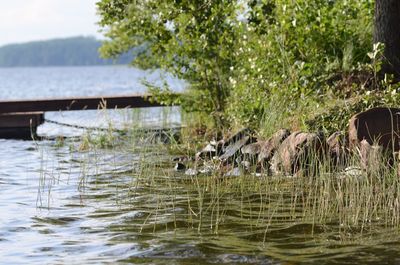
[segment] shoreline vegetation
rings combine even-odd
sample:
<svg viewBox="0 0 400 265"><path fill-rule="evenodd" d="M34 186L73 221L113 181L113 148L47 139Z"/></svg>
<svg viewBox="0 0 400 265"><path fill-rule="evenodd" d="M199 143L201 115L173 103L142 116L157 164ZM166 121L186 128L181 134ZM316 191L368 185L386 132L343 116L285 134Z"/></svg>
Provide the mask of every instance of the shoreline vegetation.
<svg viewBox="0 0 400 265"><path fill-rule="evenodd" d="M157 219L158 215L169 213L174 215L174 221L164 229L170 230L179 229L179 222L185 222L187 226L200 232L212 231L218 233L220 227L228 224L226 209L229 200L242 205L243 214L248 211L246 198L251 197L251 207L256 208L247 221L265 229L261 242L265 242L271 222L275 223L283 213L286 223L307 223L317 227L325 225L354 233L375 232L381 228L400 227L400 206L398 194L400 190L399 165L398 158L389 145L369 143L364 140L359 142L351 149L349 145L350 137L337 132L330 136L316 133L295 132L291 133L287 130L279 130L270 138L256 137L253 130L245 129L219 141L212 140L205 148L200 149L208 137L196 127L183 127L179 130L144 131L129 125L124 133L116 132L111 123L108 131L89 132L83 135L74 147L70 147L71 151L99 155L105 150L117 154L127 152L140 155L139 161L133 161L134 169L125 173L132 176L132 182L129 186L131 197L145 187L153 191L163 188L157 205L149 206L151 210L141 229L148 231L161 229L162 221ZM186 204L180 201L180 209L186 212L182 215L175 213L174 198L189 196ZM60 147L66 145L65 139L58 139L55 145ZM91 176L83 172L82 183ZM275 172L270 170L275 163L280 170ZM168 112L163 117L168 128ZM140 119L140 112L136 111L136 119ZM94 166L82 164L82 169ZM353 117L360 117L364 113L360 113ZM372 110L383 111L379 107ZM389 110L383 109L385 116Z"/></svg>
<svg viewBox="0 0 400 265"><path fill-rule="evenodd" d="M346 170L333 168L329 159L319 161L318 174L283 174L271 175L256 171L256 164L250 166L250 171L241 166L240 174L228 176L224 175L230 168L221 169L222 162L217 158L190 160L206 141L204 133L193 127L183 127L178 135L176 131L160 135L146 132L137 128L142 117L140 109L126 113L132 116L124 134L116 133L110 121L109 131L89 131L78 141L71 142L67 139L60 139L53 144L79 164L79 190L84 202L91 208L90 195L93 190L97 195L95 203L106 200L107 209L99 209L99 215L106 216L106 232L113 231L130 243L134 242L147 249L150 245L163 240L155 251L137 256L132 253L132 260L147 263L165 262L165 258L159 254L167 251L169 259L179 263L190 259L195 264L213 261L217 263L235 263L239 257L251 259L256 264L271 260L313 263L358 262L363 263L379 260L390 260L394 254L387 258L381 248L391 251L394 243L398 241L400 223L398 197L400 182L394 169L383 166L381 170L361 168L358 154L348 156L348 163L353 166ZM63 181L50 163L43 171L40 201L46 206L58 180ZM186 169L173 168L175 163L184 163L190 168L195 163L203 163L216 169L197 174L185 174ZM240 137L232 137L224 142L236 143L253 132L247 129ZM235 259L231 262L218 260L219 255L234 255ZM170 113L161 116L167 128ZM122 214L113 219L109 217L122 209ZM191 251L182 257L181 248ZM359 257L359 251L370 254ZM195 117L183 117L192 121ZM107 195L115 196L110 200Z"/></svg>
<svg viewBox="0 0 400 265"><path fill-rule="evenodd" d="M117 205L125 212L107 224L106 230L118 233L111 241L132 243L143 252L129 256L128 261L135 262L165 263L165 259L178 263L265 263L283 262L302 263L393 263L398 257L400 218L400 168L399 147L400 122L398 117L400 97L399 72L391 70L390 45L380 34L386 20L379 19L381 5L393 3L392 15L398 17L400 6L395 0L362 0L332 1L310 0L290 1L286 0L212 1L100 0L97 4L101 27L106 38L100 50L103 57L114 59L136 47L138 53L131 64L144 69L161 69L188 83L188 89L178 96L166 85L146 84L154 99L166 105L180 105L183 125L179 132L148 132L138 129L141 119L140 110L133 110L129 125L117 132L110 121L108 130L89 130L77 141L60 138L52 142L55 147L67 152L79 166L78 181L79 191L96 190L96 200L104 200L103 187L115 202L106 201L106 211L100 214L108 217ZM49 204L52 187L59 180L57 169L41 168L38 201ZM162 125L168 127L168 111L162 115Z"/></svg>
<svg viewBox="0 0 400 265"><path fill-rule="evenodd" d="M141 68L160 68L189 83L188 88L179 97L172 93L173 88L148 84L149 92L153 93L156 100L167 105L178 103L184 111L198 116L196 126L206 131L210 138L219 138L223 135L246 127L255 130L260 136L268 137L281 128L287 128L293 131L322 131L326 133L338 131L345 132L350 117L356 113L375 107L396 107L399 101L400 89L395 72L385 70L398 59L389 57L387 53L393 47L385 47L385 41L377 37L388 25L373 22L379 17L375 13L375 1L275 1L221 1L201 3L192 3L168 1L160 6L154 1L140 1L135 4L113 0L104 0L97 3L100 19L100 25L106 38L100 50L103 57L112 58L135 47L147 47L138 53L132 64Z"/></svg>
<svg viewBox="0 0 400 265"><path fill-rule="evenodd" d="M142 68L160 68L189 83L188 89L177 97L168 86L157 87L147 83L149 90L159 103L181 105L184 124L179 140L175 137L155 137L156 143L149 144L145 135L135 134L130 127L125 135L103 132L93 136L90 132L82 136L80 144L72 151L93 153L94 157L103 151L139 153L132 164L135 168L123 173L133 179L126 189L132 199L140 198L144 191L152 195L150 201L139 205L142 223L136 228L140 233L173 232L179 236L192 231L208 240L215 235L229 235L249 231L256 232L250 237L240 237L241 243L258 245L261 249L280 234L273 234L282 227L307 227L300 231L303 241L305 233L313 240L319 236L330 244L353 243L363 245L362 239L392 229L398 231L400 224L400 187L398 146L398 124L396 107L400 101L400 86L395 73L383 72L387 67L385 44L373 41L374 1L248 1L243 2L215 1L189 3L184 1L137 1L131 5L129 1L103 0L97 3L102 25L107 39L101 48L102 56L113 58L135 47L147 47L136 54L133 64ZM389 141L379 142L386 137L385 128L373 135L361 131L362 125L348 121L361 120L364 115L378 110L389 111L395 111L371 120L391 120ZM276 255L279 260L292 260L289 256ZM82 172L82 186L88 177ZM355 138L351 132L356 127ZM82 168L90 167L83 163Z"/></svg>
<svg viewBox="0 0 400 265"><path fill-rule="evenodd" d="M210 228L217 230L223 219L222 201L237 196L259 196L255 205L266 220L274 217L274 213L284 211L278 207L263 213L264 206L274 193L290 203L287 220L337 225L347 229L400 225L400 183L398 173L398 159L394 153L397 149L373 145L380 135L366 143L356 135L357 147L348 153L350 136L346 136L351 116L376 107L396 107L400 99L400 87L395 74L381 72L387 64L385 60L385 45L379 42L373 43L374 1L249 1L245 2L217 1L193 3L168 1L161 5L154 1L140 1L133 5L115 0L101 0L97 5L106 40L100 50L104 57L113 58L136 47L147 47L138 51L133 64L142 68L160 68L188 82L189 88L177 97L168 86L156 87L147 83L149 90L159 103L180 105L188 127L184 129L180 145L175 141L164 150L177 154L175 172L166 169L171 162L159 165L142 160L139 179L150 185L160 184L146 178L165 171L163 182L176 177L190 183L185 188L196 194L197 206L187 205L188 214L195 222L199 231L203 229L203 218L211 218ZM79 150L115 147L112 143L116 138L111 133L96 140L87 135ZM216 141L243 127L250 128L225 141ZM204 142L210 142L201 152L194 156ZM128 137L123 143L132 144L137 140ZM271 163L264 167L267 156ZM268 140L256 142L255 137ZM274 168L276 172L271 176L269 170ZM315 148L323 142L324 148Z"/></svg>

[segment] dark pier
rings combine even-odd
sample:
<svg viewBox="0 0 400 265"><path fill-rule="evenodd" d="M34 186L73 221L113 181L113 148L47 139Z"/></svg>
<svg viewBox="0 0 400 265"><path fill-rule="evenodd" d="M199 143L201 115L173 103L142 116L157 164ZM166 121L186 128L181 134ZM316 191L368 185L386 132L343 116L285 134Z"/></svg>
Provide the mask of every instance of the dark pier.
<svg viewBox="0 0 400 265"><path fill-rule="evenodd" d="M35 100L7 101L0 101L0 138L5 139L31 139L36 136L36 131L38 126L44 123L44 112L49 111L61 111L76 110L97 109L138 108L163 106L157 103L149 101L149 95L126 95L128 96L98 97L66 98L45 99Z"/></svg>

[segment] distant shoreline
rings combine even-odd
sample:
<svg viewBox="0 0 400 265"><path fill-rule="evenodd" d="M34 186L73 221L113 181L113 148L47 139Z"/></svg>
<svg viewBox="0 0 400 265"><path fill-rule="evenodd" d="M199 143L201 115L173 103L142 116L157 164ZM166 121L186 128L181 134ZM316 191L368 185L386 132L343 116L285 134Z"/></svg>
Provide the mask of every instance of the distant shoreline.
<svg viewBox="0 0 400 265"><path fill-rule="evenodd" d="M20 69L33 68L31 69L38 68L73 68L100 67L131 67L131 65L129 64L105 64L101 65L47 65L41 66L37 65L33 66L0 66L0 69L15 69L22 68Z"/></svg>
<svg viewBox="0 0 400 265"><path fill-rule="evenodd" d="M55 39L44 41L38 41L23 43L5 45L0 47L0 67L4 68L17 67L39 67L90 66L113 65L128 65L134 57L132 53L126 53L116 59L101 59L98 51L103 42L92 37L83 37L79 36L75 37L60 39Z"/></svg>

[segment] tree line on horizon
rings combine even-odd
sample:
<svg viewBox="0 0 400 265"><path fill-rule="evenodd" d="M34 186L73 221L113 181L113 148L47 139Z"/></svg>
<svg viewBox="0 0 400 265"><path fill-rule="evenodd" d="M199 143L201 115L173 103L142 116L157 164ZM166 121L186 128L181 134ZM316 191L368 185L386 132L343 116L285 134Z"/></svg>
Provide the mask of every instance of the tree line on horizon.
<svg viewBox="0 0 400 265"><path fill-rule="evenodd" d="M11 44L0 47L0 67L23 67L46 66L79 66L100 65L123 64L129 64L133 57L131 53L126 53L115 59L104 59L100 57L98 50L103 43L93 37L83 37L75 37L31 42L19 44Z"/></svg>

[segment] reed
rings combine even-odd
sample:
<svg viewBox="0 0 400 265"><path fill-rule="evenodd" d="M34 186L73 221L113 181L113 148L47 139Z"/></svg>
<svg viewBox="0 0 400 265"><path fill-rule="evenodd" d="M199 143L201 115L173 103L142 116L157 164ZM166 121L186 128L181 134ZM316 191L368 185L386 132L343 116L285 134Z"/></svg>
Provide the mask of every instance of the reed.
<svg viewBox="0 0 400 265"><path fill-rule="evenodd" d="M339 169L333 167L330 159L316 155L310 160L305 161L303 166L313 170L302 171L294 176L270 176L263 173L259 176L252 173L244 173L238 177L224 177L217 171L210 175L185 176L180 173L170 172L161 179L169 182L170 193L179 196L185 197L185 208L192 223L196 223L198 232L208 229L217 234L223 223L229 223L228 217L232 215L239 217L251 227L262 227L267 228L273 221L310 223L314 225L335 224L341 229L371 229L378 227L398 227L400 206L399 201L399 194L400 185L397 174L397 165L390 167L384 157L377 158L380 166L362 167L358 154L354 154L348 157L348 163L351 167ZM154 168L144 167L142 171L143 176L154 174ZM154 188L164 184L159 182L159 177L154 177L152 184ZM184 183L184 187L172 185L178 180ZM167 195L164 199L170 200Z"/></svg>
<svg viewBox="0 0 400 265"><path fill-rule="evenodd" d="M218 234L233 230L229 226L233 223L254 231L260 231L260 241L265 241L273 226L300 223L314 226L333 225L344 231L355 229L362 231L369 231L380 228L396 228L400 226L400 182L398 176L398 160L391 167L385 157L377 157L371 166L362 166L358 152L348 156L347 168L339 168L332 165L330 158L325 155L315 154L301 162L301 170L294 176L270 176L266 170L254 175L255 169L243 170L239 177L228 177L221 171L217 170L207 174L188 176L182 172L174 172L171 153L192 157L194 148L200 145L196 140L202 140L203 135L196 136L191 128L183 128L181 133L184 140L180 143L171 139L167 145L159 142L149 142L148 132L139 129L132 118L132 126L122 134L111 131L98 132L99 136L89 131L70 151L74 155L79 154L80 179L79 186L82 190L90 183L103 175L110 175L109 184L118 186L118 177L122 174L130 179L125 188L115 192L126 192L123 197L127 200L142 201L136 206L144 215L139 229L142 233L163 230L193 229L200 234L209 233ZM39 186L44 186L43 178L49 174L55 176L55 173L44 168ZM121 154L131 154L131 161L118 161ZM211 162L213 168L218 168L221 163L216 160ZM107 171L104 170L104 157L107 157ZM137 112L135 117L142 119ZM193 162L187 166L195 167ZM85 148L80 148L84 142Z"/></svg>

